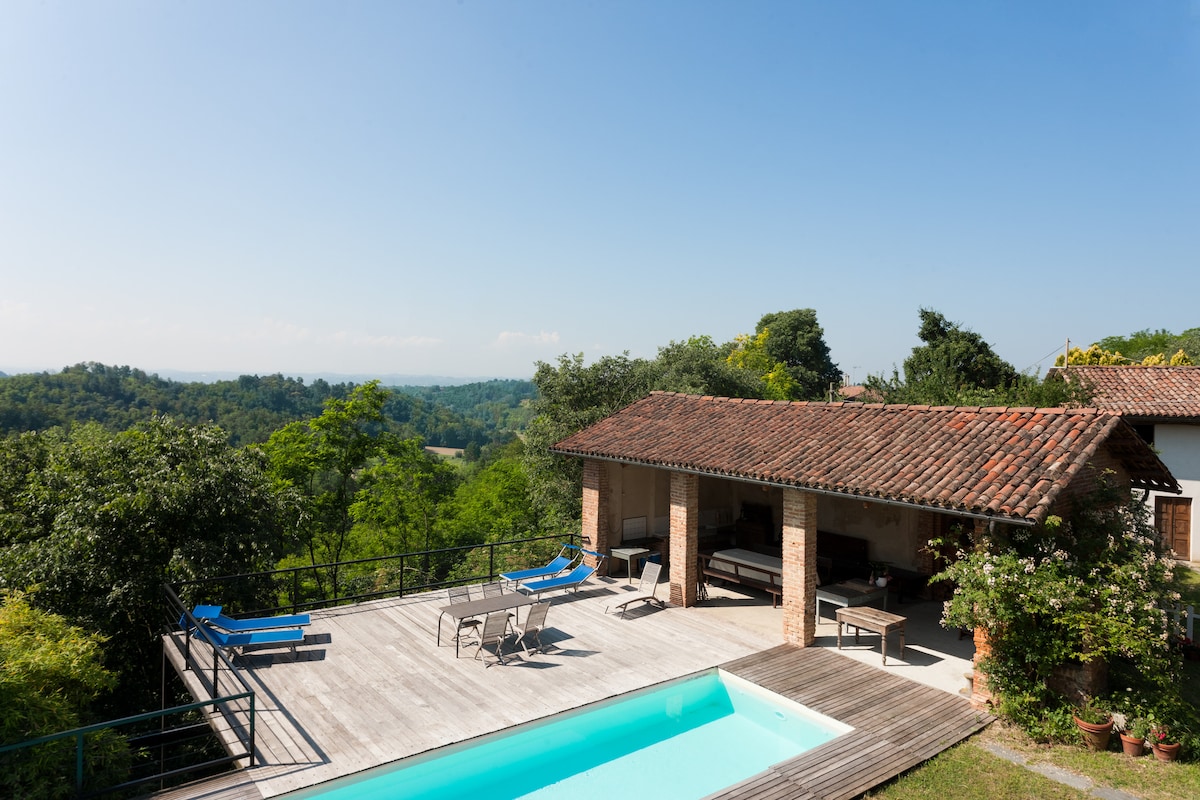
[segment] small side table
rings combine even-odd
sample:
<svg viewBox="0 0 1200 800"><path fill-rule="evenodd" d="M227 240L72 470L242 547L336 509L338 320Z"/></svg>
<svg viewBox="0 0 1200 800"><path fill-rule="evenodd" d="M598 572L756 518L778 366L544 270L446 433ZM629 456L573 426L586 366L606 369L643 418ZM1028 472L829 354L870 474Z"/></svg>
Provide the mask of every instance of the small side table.
<svg viewBox="0 0 1200 800"><path fill-rule="evenodd" d="M854 627L855 642L858 642L859 628L881 635L882 664L886 666L887 650L887 635L897 629L900 634L900 657L904 658L905 640L905 617L870 607L845 607L837 609L836 616L838 626L837 647L840 651L842 644L843 624Z"/></svg>
<svg viewBox="0 0 1200 800"><path fill-rule="evenodd" d="M631 583L633 566L639 557L650 553L650 549L638 547L631 547L627 548L615 548L611 550L611 555L613 559L624 560L627 564L627 582Z"/></svg>

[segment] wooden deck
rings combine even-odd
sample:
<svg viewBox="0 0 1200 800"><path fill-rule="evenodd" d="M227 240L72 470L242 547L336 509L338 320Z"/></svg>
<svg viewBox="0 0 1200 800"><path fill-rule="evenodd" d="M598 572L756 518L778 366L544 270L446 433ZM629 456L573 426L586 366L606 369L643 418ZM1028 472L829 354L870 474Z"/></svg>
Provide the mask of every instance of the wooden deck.
<svg viewBox="0 0 1200 800"><path fill-rule="evenodd" d="M853 661L826 649L784 645L723 664L724 669L855 728L854 730L711 797L721 800L761 799L834 800L854 797L928 759L985 727L993 718L971 708L965 699Z"/></svg>
<svg viewBox="0 0 1200 800"><path fill-rule="evenodd" d="M438 608L447 602L443 593L380 601L314 613L306 641L294 657L285 650L253 652L243 658L244 673L258 695L256 764L224 787L208 785L165 796L236 800L268 798L718 665L855 727L855 731L724 792L719 797L848 798L916 764L987 724L956 695L914 683L820 648L782 646L782 632L774 636L686 608L632 608L624 619L603 612L620 594L635 590L623 580L603 579L572 595L554 595L543 638L547 651L487 668L467 648L458 660L445 627L442 647L435 646ZM183 676L196 693L200 677L187 671ZM178 669L173 647L165 648Z"/></svg>

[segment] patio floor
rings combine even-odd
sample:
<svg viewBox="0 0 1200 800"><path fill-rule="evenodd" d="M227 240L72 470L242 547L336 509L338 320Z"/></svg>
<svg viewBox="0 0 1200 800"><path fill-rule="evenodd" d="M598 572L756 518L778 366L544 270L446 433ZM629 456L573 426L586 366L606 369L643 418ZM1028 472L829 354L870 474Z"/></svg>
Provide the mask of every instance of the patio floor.
<svg viewBox="0 0 1200 800"><path fill-rule="evenodd" d="M296 657L285 651L256 651L242 658L245 676L258 695L256 766L216 783L157 795L161 797L268 798L718 665L731 664L757 682L788 694L824 691L836 717L861 729L834 742L870 735L877 762L881 746L889 751L883 781L958 741L985 723L955 692L963 682L934 691L900 677L957 656L931 655L917 630L916 614L911 617L906 660L890 658L887 668L879 667L878 636L866 635L858 648L837 651L782 646L781 612L748 593L718 591L700 608L633 609L624 619L603 612L617 595L634 590L622 579L606 578L587 584L578 594L553 596L542 654L518 655L503 666L484 667L469 647L459 659L445 634L440 648L435 643L439 607L446 603L444 593L396 598L317 612ZM901 709L943 708L951 721L945 730L934 726L937 749L908 748L845 717L855 709L843 701L868 687L878 706L878 690L887 693L886 706ZM775 775L778 797L848 797L834 780L826 793L806 794L788 789L803 772ZM824 775L834 763L861 773L851 754L829 752L820 761ZM833 623L820 624L818 644L832 643ZM197 675L187 671L184 676L195 693ZM921 603L892 610L907 615ZM819 667L817 657L835 666Z"/></svg>

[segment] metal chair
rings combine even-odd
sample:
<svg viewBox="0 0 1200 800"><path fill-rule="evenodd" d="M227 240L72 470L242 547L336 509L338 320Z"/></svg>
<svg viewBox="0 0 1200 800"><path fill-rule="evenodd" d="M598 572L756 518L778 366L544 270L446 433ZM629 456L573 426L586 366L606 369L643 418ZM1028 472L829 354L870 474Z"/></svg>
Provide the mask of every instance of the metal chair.
<svg viewBox="0 0 1200 800"><path fill-rule="evenodd" d="M510 634L509 614L503 612L488 614L481 629L479 645L475 657L478 661L485 652L485 647L490 645L494 647L496 662L503 665L505 661L503 646L504 641ZM492 666L484 657L485 666Z"/></svg>
<svg viewBox="0 0 1200 800"><path fill-rule="evenodd" d="M465 631L479 637L479 629L482 624L481 620L474 618L465 618L459 620L455 637L456 642L460 640ZM455 604L470 601L470 587L466 585L449 587L448 592L450 604Z"/></svg>
<svg viewBox="0 0 1200 800"><path fill-rule="evenodd" d="M545 629L546 617L551 604L547 600L533 604L530 608L523 626L515 629L517 637L516 643L520 643L526 654L530 652L528 647L524 642L531 634L536 644L535 652L540 653L543 645L540 641L540 632Z"/></svg>

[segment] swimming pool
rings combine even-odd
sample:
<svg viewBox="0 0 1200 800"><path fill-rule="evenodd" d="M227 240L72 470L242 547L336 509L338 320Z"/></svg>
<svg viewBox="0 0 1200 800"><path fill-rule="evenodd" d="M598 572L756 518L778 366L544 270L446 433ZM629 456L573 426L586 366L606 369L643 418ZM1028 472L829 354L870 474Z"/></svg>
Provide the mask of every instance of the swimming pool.
<svg viewBox="0 0 1200 800"><path fill-rule="evenodd" d="M314 797L323 800L391 800L395 798L438 800L470 796L535 800L552 797L591 800L631 791L660 800L694 800L731 785L852 729L845 725L730 674L716 669L427 753L285 796L291 800Z"/></svg>

